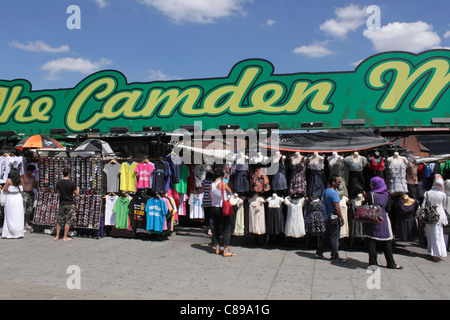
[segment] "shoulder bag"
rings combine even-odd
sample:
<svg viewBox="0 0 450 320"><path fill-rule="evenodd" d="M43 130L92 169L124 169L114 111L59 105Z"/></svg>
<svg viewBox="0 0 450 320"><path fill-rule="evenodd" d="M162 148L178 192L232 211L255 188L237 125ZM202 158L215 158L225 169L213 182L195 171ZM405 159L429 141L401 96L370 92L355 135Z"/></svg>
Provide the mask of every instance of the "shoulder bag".
<svg viewBox="0 0 450 320"><path fill-rule="evenodd" d="M382 210L381 206L375 204L374 199L373 192L371 192L372 200L372 204L370 205L368 204L358 207L354 216L354 220L359 223L369 223L381 225L382 219Z"/></svg>
<svg viewBox="0 0 450 320"><path fill-rule="evenodd" d="M4 206L6 202L6 192L2 189L0 193L0 206Z"/></svg>
<svg viewBox="0 0 450 320"><path fill-rule="evenodd" d="M428 192L426 192L425 195L426 200L425 205L420 207L417 218L420 222L427 224L435 224L439 221L440 217L439 213L437 211L436 206L432 206L429 204L428 197Z"/></svg>
<svg viewBox="0 0 450 320"><path fill-rule="evenodd" d="M234 211L230 202L228 199L225 199L224 194L224 190L223 181L221 186L222 200L222 215L225 216L232 216L234 215Z"/></svg>

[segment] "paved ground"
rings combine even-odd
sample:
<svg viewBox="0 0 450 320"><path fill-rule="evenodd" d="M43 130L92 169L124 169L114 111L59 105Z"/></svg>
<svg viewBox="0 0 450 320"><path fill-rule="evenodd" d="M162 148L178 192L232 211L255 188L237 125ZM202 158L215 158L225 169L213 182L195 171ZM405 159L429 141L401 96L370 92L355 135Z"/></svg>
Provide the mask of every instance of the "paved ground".
<svg viewBox="0 0 450 320"><path fill-rule="evenodd" d="M45 300L76 299L102 299L213 300L303 300L332 299L359 300L372 299L404 300L409 299L450 299L450 271L448 258L437 263L431 261L425 249L414 243L399 243L394 256L397 263L404 266L404 270L392 270L381 267L375 272L367 270L367 253L362 249L341 250L341 257L347 260L341 264L334 264L327 260L317 260L314 256L315 250L303 242L258 246L252 237L232 238L232 245L236 256L231 258L218 257L209 246L210 239L201 229L184 227L166 241L130 239L108 237L97 239L76 237L71 242L54 241L52 236L39 233L26 233L24 239L14 240L0 239L0 299L41 299ZM379 253L379 265L385 265L384 255ZM68 289L76 284L80 284L80 289Z"/></svg>

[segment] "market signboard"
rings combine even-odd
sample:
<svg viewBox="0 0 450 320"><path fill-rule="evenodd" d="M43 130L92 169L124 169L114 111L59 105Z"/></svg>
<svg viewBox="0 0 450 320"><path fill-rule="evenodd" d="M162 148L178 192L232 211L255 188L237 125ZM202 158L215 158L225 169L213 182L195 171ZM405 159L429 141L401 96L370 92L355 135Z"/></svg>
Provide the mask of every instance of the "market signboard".
<svg viewBox="0 0 450 320"><path fill-rule="evenodd" d="M450 94L447 90L450 83L450 50L439 49L416 54L404 52L387 52L370 57L360 63L354 71L344 72L276 74L273 65L266 60L254 59L241 61L234 66L227 77L216 78L136 83L128 83L124 74L114 70L101 71L88 76L73 88L37 91L33 91L31 83L24 79L10 81L0 80L0 125L3 130L11 130L25 134L48 133L51 128L64 128L71 132L82 132L88 129L98 128L102 132L109 132L110 128L124 126L130 131L142 131L143 126L161 126L163 131L173 131L184 125L191 125L200 120L204 130L227 124L237 124L243 129L257 128L258 123L278 123L281 129L300 129L302 123L322 122L323 128L343 128L342 120L364 119L364 128L430 127L432 118L450 118Z"/></svg>

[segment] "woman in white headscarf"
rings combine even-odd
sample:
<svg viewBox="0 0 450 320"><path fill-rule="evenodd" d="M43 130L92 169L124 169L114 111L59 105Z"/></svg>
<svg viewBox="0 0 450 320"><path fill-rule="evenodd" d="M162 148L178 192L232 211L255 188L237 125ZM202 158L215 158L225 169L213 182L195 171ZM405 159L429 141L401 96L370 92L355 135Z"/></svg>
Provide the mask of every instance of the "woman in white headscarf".
<svg viewBox="0 0 450 320"><path fill-rule="evenodd" d="M441 175L437 174L436 173L434 182L431 190L427 191L424 196L423 207L427 202L432 206L436 206L436 209L440 216L439 221L435 224L426 224L426 228L428 247L428 252L432 255L432 260L436 262L447 256L447 250L444 236L443 227L448 224L447 217L445 211L447 207L447 198L444 186L444 181Z"/></svg>

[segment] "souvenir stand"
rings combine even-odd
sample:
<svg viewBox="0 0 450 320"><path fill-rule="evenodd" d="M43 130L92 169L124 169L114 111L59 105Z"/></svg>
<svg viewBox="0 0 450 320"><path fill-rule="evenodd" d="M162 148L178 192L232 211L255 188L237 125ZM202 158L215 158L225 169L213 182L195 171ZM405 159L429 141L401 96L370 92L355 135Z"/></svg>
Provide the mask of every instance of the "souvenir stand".
<svg viewBox="0 0 450 320"><path fill-rule="evenodd" d="M80 235L100 237L103 235L103 229L102 196L103 192L102 173L103 163L101 154L97 153L95 157L84 158L80 157L76 152L62 151L57 151L41 149L37 151L39 158L38 166L39 174L37 201L33 222L36 227L55 227L59 204L59 194L55 192L56 183L63 177L62 172L65 167L71 168L71 178L79 188L80 193L78 197L74 197L76 209L76 223L74 228Z"/></svg>

